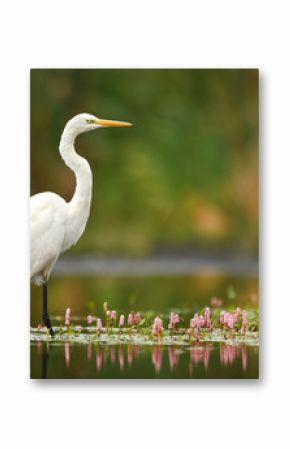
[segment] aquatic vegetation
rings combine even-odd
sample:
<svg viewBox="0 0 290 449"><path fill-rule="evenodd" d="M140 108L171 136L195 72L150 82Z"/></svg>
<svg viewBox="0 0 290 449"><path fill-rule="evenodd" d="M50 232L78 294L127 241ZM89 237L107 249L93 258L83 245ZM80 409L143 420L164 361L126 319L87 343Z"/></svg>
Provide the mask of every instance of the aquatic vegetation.
<svg viewBox="0 0 290 449"><path fill-rule="evenodd" d="M161 314L155 316L150 312L142 314L142 319L140 312L131 311L126 318L125 314L120 314L118 322L116 309L110 312L107 301L103 305L103 313L104 325L101 317L90 314L83 320L84 324L73 325L73 319L69 306L65 312L64 326L54 326L56 335L52 338L44 327L40 326L31 330L31 340L72 341L82 343L98 342L104 344L127 343L145 345L159 344L168 345L191 345L206 342L230 342L234 344L241 343L253 345L259 345L259 322L258 311L254 309L240 311L242 310L238 307L232 310L223 310L216 308L205 307L200 311L194 313L192 317L188 319L188 313L174 312L165 315Z"/></svg>

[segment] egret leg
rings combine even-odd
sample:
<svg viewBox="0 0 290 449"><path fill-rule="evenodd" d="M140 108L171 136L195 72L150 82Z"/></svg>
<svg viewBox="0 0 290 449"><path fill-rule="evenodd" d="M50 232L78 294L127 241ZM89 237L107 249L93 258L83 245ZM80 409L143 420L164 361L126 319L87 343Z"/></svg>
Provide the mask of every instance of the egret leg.
<svg viewBox="0 0 290 449"><path fill-rule="evenodd" d="M49 330L51 336L54 336L54 332L52 328L50 318L48 312L48 292L47 283L46 281L43 285L43 311L42 315L43 321L45 325Z"/></svg>

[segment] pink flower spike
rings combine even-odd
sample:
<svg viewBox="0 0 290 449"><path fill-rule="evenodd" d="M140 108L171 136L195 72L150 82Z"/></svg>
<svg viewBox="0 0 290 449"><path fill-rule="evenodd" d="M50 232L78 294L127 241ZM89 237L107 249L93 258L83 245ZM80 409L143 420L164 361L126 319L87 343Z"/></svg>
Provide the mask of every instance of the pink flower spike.
<svg viewBox="0 0 290 449"><path fill-rule="evenodd" d="M211 319L210 321L211 312L209 307L206 307L204 314L205 318L205 325L208 329L210 326Z"/></svg>
<svg viewBox="0 0 290 449"><path fill-rule="evenodd" d="M173 317L173 324L178 324L180 320L179 317L179 315L178 314L174 314Z"/></svg>
<svg viewBox="0 0 290 449"><path fill-rule="evenodd" d="M214 297L211 300L211 306L216 307L220 307L224 304L223 303L222 299Z"/></svg>
<svg viewBox="0 0 290 449"><path fill-rule="evenodd" d="M190 327L192 330L195 326L196 322L195 318L192 318L190 321Z"/></svg>
<svg viewBox="0 0 290 449"><path fill-rule="evenodd" d="M133 317L132 313L129 313L128 318L128 325L130 328L133 324Z"/></svg>
<svg viewBox="0 0 290 449"><path fill-rule="evenodd" d="M141 320L141 317L139 312L137 312L134 316L134 320L136 324L139 324Z"/></svg>
<svg viewBox="0 0 290 449"><path fill-rule="evenodd" d="M224 324L227 325L228 324L228 320L230 316L230 313L226 312L225 311L224 318Z"/></svg>
<svg viewBox="0 0 290 449"><path fill-rule="evenodd" d="M123 327L125 322L125 317L122 313L122 315L120 315L119 322L119 327Z"/></svg>
<svg viewBox="0 0 290 449"><path fill-rule="evenodd" d="M108 305L107 301L103 303L103 308L105 313L106 313L108 309Z"/></svg>
<svg viewBox="0 0 290 449"><path fill-rule="evenodd" d="M92 315L88 315L87 317L87 321L88 325L91 325L93 323L93 319Z"/></svg>
<svg viewBox="0 0 290 449"><path fill-rule="evenodd" d="M205 314L204 312L205 318L210 318L211 312L209 307L206 307L205 310Z"/></svg>
<svg viewBox="0 0 290 449"><path fill-rule="evenodd" d="M203 327L205 323L205 321L203 315L200 315L199 318L199 323L200 327Z"/></svg>
<svg viewBox="0 0 290 449"><path fill-rule="evenodd" d="M225 317L226 313L225 311L221 311L220 316L220 321L221 325L224 325L225 323Z"/></svg>
<svg viewBox="0 0 290 449"><path fill-rule="evenodd" d="M116 320L116 317L117 315L115 310L112 310L111 313L111 318L112 320Z"/></svg>
<svg viewBox="0 0 290 449"><path fill-rule="evenodd" d="M99 318L98 317L96 324L97 329L100 333L102 329L102 320Z"/></svg>
<svg viewBox="0 0 290 449"><path fill-rule="evenodd" d="M69 326L71 322L71 309L69 308L67 308L65 314L65 325Z"/></svg>
<svg viewBox="0 0 290 449"><path fill-rule="evenodd" d="M229 329L233 329L234 327L234 318L233 314L228 314L227 325Z"/></svg>
<svg viewBox="0 0 290 449"><path fill-rule="evenodd" d="M108 309L106 312L107 319L108 318L112 317L111 316L111 313Z"/></svg>
<svg viewBox="0 0 290 449"><path fill-rule="evenodd" d="M162 320L158 317L156 317L153 324L152 331L154 335L161 335L161 334L163 330L163 325Z"/></svg>

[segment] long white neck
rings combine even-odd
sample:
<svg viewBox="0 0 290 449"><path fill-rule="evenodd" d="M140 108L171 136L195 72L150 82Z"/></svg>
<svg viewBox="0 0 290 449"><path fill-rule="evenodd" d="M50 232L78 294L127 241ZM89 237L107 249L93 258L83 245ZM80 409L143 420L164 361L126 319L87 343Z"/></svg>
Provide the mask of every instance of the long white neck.
<svg viewBox="0 0 290 449"><path fill-rule="evenodd" d="M92 173L89 164L86 159L85 159L76 153L74 144L77 134L68 122L61 137L59 149L61 156L66 164L74 173L76 177L76 188L73 196L71 200L68 204L68 217L67 226L68 230L66 239L64 243L64 251L77 242L84 231L89 216L92 193Z"/></svg>

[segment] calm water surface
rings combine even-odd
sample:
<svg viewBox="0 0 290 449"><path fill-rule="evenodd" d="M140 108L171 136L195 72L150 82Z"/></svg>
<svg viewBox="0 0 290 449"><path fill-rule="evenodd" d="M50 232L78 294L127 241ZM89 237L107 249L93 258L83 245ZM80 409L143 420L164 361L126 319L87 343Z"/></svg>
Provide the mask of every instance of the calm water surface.
<svg viewBox="0 0 290 449"><path fill-rule="evenodd" d="M257 379L259 374L258 347L213 343L207 343L185 347L154 345L156 346L118 345L104 345L96 344L80 345L67 342L65 344L39 342L31 344L31 378L64 379L118 379L129 378L143 379L147 378L162 379L177 379L181 378L190 379Z"/></svg>

